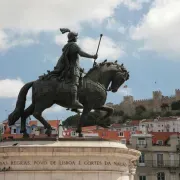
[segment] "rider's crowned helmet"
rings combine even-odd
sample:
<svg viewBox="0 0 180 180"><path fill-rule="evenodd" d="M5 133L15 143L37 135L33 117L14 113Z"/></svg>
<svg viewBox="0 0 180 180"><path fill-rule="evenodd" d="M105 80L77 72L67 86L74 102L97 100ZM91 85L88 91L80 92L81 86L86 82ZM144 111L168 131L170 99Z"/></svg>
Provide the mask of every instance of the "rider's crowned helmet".
<svg viewBox="0 0 180 180"><path fill-rule="evenodd" d="M78 34L79 33L73 32L69 32L67 36L68 37L68 41L70 41L74 39L75 38L77 38Z"/></svg>
<svg viewBox="0 0 180 180"><path fill-rule="evenodd" d="M69 32L67 36L68 37L68 41L71 41L75 39L76 37L77 39L78 33L71 31L69 30L71 29L65 28L60 28L60 30L62 33L63 34L67 32Z"/></svg>

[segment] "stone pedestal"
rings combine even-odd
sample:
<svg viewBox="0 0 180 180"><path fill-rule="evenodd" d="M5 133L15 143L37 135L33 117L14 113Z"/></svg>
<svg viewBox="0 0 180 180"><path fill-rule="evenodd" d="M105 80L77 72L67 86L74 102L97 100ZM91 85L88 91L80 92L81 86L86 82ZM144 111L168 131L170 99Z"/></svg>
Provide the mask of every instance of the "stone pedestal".
<svg viewBox="0 0 180 180"><path fill-rule="evenodd" d="M140 152L132 149L129 149L124 145L119 142L106 141L102 140L94 139L80 139L76 139L55 141L31 141L5 142L0 144L0 180L133 180L136 169L133 162L137 160L140 156ZM17 145L13 146L14 143L18 143Z"/></svg>

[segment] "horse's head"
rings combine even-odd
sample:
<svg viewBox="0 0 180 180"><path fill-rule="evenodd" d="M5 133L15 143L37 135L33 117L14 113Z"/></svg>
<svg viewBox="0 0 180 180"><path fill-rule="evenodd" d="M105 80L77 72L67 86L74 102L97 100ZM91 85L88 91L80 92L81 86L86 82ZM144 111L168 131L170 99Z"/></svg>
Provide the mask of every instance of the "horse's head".
<svg viewBox="0 0 180 180"><path fill-rule="evenodd" d="M103 85L104 85L105 88L109 88L108 87L111 82L111 85L110 90L113 92L117 92L117 91L122 84L127 80L129 79L129 73L122 64L122 65L117 64L117 61L113 62L107 62L107 60L104 61L104 62L97 64L91 69L88 72L85 77L87 77L96 82L98 82Z"/></svg>
<svg viewBox="0 0 180 180"><path fill-rule="evenodd" d="M124 64L120 65L115 63L115 65L114 65L116 69L115 70L113 74L112 79L110 90L115 93L116 92L117 92L120 87L123 83L129 79L129 73L123 65Z"/></svg>

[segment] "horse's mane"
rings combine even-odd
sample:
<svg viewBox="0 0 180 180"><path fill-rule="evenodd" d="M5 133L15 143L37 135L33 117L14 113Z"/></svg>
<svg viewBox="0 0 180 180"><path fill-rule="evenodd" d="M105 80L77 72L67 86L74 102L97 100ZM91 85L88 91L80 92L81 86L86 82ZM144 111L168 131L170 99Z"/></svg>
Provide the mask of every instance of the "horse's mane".
<svg viewBox="0 0 180 180"><path fill-rule="evenodd" d="M103 66L110 66L114 65L118 68L122 68L123 66L123 64L119 65L121 64L117 64L117 61L113 62L107 62L107 60L104 60L106 61L97 64L97 62L95 66L90 69L89 70L86 74L85 77L89 75L91 74L89 73L93 73L92 72L99 69Z"/></svg>

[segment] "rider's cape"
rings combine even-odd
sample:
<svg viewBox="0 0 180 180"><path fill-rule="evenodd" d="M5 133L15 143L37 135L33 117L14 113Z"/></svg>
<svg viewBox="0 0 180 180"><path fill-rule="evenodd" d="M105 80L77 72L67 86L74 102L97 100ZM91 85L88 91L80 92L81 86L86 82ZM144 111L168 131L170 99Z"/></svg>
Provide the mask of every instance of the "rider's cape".
<svg viewBox="0 0 180 180"><path fill-rule="evenodd" d="M66 78L69 70L70 70L70 65L71 63L68 58L68 53L71 46L74 45L74 42L70 42L68 43L64 46L62 50L63 52L56 65L54 69L56 71L57 71L58 74L60 78Z"/></svg>

